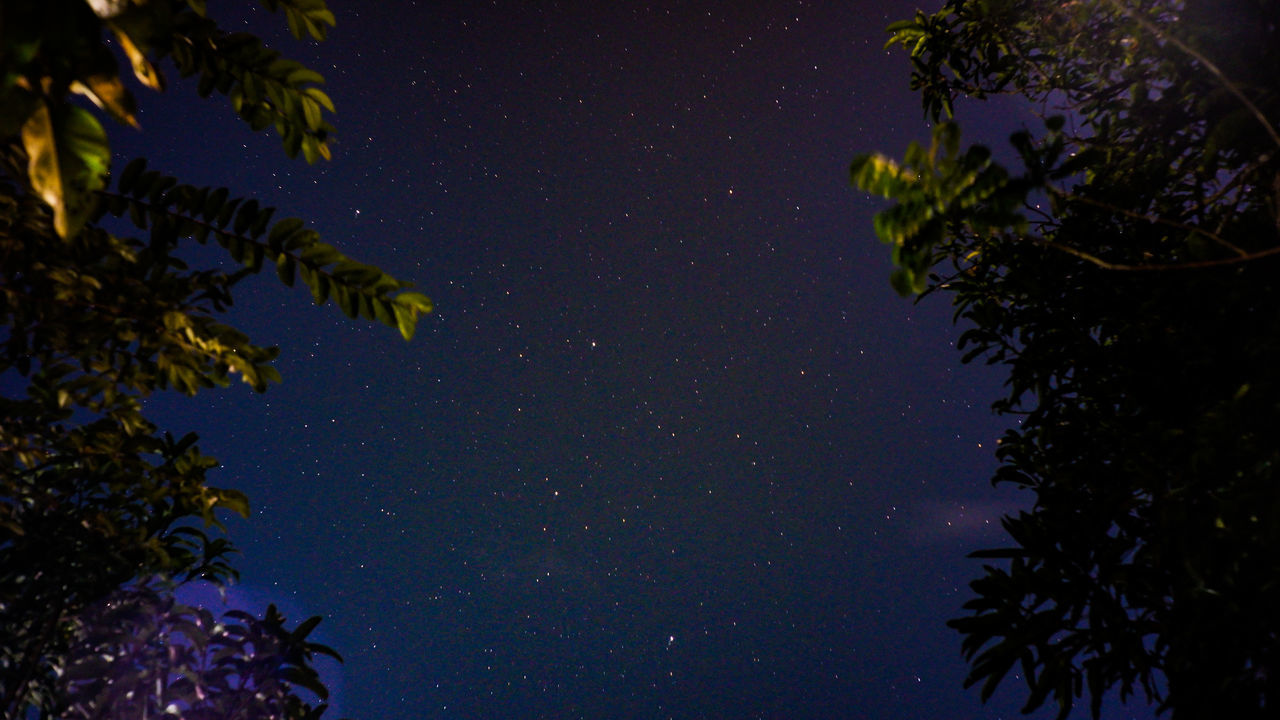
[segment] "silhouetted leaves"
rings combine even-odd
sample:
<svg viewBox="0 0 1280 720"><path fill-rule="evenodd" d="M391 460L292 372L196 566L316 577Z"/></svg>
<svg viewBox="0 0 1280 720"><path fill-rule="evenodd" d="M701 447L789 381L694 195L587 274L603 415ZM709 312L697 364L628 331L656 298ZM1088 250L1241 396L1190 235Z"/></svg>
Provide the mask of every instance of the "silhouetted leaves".
<svg viewBox="0 0 1280 720"><path fill-rule="evenodd" d="M58 693L65 705L64 717L94 717L107 710L112 716L145 717L167 714L193 718L315 718L323 714L328 693L311 663L319 654L341 659L329 648L306 639L321 619L313 616L290 631L275 606L269 606L262 618L240 611L229 611L217 619L207 610L174 603L168 588L157 582L126 585L83 611L66 651L66 670L58 680ZM318 703L314 706L296 694L299 687L314 695Z"/></svg>
<svg viewBox="0 0 1280 720"><path fill-rule="evenodd" d="M889 44L908 51L927 118L938 123L930 146L912 145L901 162L879 155L860 156L850 168L855 185L894 201L875 221L876 234L893 246L893 286L905 294L949 292L964 330L958 343L966 362L981 358L1007 371L1007 394L992 406L1020 420L999 442L996 481L1032 490L1034 506L1003 523L1012 546L974 554L992 562L972 584L967 616L952 620L984 699L1014 673L1026 682L1028 712L1052 701L1063 718L1086 692L1095 718L1105 693L1138 694L1179 718L1273 716L1280 655L1280 507L1275 468L1280 466L1280 299L1274 264L1280 253L1280 137L1275 133L1280 114L1280 6L1264 3L1075 1L954 2L891 26ZM953 118L960 98L980 98L1015 93L1047 111L1043 130L1017 132L1009 139L1019 167L1005 171L980 147L961 148Z"/></svg>

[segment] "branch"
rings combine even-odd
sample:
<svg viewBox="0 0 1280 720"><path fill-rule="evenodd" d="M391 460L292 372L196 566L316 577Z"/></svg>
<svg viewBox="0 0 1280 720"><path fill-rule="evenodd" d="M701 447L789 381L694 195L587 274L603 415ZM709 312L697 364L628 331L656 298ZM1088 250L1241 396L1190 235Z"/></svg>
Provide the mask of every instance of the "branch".
<svg viewBox="0 0 1280 720"><path fill-rule="evenodd" d="M119 217L126 215L140 229L147 229L149 219L155 244L158 224L165 219L165 245L173 245L177 237L192 237L203 244L210 235L251 272L260 271L264 258L273 261L283 284L293 286L295 271L311 289L316 305L323 305L331 296L343 313L353 319L361 316L399 329L406 340L411 338L419 315L433 311L431 299L415 291L397 292L411 286L376 267L351 260L332 246L320 241L318 233L306 227L300 218L288 218L268 227L275 208L259 208L256 200L229 199L227 188L194 188L145 168L145 162L137 158L122 171L116 192L98 191L105 201L103 212Z"/></svg>
<svg viewBox="0 0 1280 720"><path fill-rule="evenodd" d="M1233 82L1210 60L1204 55L1172 35L1165 32L1147 19L1126 8L1117 0L1107 0L1111 5L1157 37L1170 43L1202 64L1222 83L1227 90L1237 97L1262 125L1274 143L1280 148L1280 134L1262 112L1243 92L1237 85Z"/></svg>
<svg viewBox="0 0 1280 720"><path fill-rule="evenodd" d="M1255 253L1248 253L1234 257L1212 260L1165 264L1137 265L1109 262L1097 256L1073 247L1042 238L1030 238L1030 242L1079 258L1106 270L1132 272L1174 271L1209 268L1240 264L1280 254L1280 245Z"/></svg>
<svg viewBox="0 0 1280 720"><path fill-rule="evenodd" d="M1242 258L1249 256L1246 251L1212 232L1180 222L1160 217L1125 209L1105 202L1082 196L1068 194L1054 187L1045 185L1048 192L1064 200L1071 201L1077 201L1126 216L1133 219L1142 220L1155 224L1165 225L1193 233L1198 233L1232 251Z"/></svg>

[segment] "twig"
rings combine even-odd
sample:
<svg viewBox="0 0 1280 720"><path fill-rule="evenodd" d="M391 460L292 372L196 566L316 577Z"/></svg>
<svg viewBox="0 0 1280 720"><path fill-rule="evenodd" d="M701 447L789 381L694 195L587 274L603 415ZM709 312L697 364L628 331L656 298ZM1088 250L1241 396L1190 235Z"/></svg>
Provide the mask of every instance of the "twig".
<svg viewBox="0 0 1280 720"><path fill-rule="evenodd" d="M1197 60L1222 82L1226 89L1238 98L1263 126L1274 143L1280 148L1280 134L1262 112L1214 63L1201 53L1172 35L1165 32L1145 18L1125 7L1117 0L1106 0L1116 9L1136 22L1157 37L1163 39Z"/></svg>
<svg viewBox="0 0 1280 720"><path fill-rule="evenodd" d="M1212 232L1200 228L1164 218L1129 210L1090 198L1077 195L1071 195L1051 186L1047 186L1047 191L1067 201L1076 201L1123 215L1134 219L1143 220L1156 224L1165 225L1190 232L1201 234L1235 253L1242 258L1247 257L1248 252Z"/></svg>
<svg viewBox="0 0 1280 720"><path fill-rule="evenodd" d="M1135 265L1111 262L1084 251L1043 238L1030 238L1031 242L1079 258L1106 270L1132 272L1174 271L1227 266L1253 261L1280 254L1280 245L1265 250L1234 257L1211 260L1164 264Z"/></svg>

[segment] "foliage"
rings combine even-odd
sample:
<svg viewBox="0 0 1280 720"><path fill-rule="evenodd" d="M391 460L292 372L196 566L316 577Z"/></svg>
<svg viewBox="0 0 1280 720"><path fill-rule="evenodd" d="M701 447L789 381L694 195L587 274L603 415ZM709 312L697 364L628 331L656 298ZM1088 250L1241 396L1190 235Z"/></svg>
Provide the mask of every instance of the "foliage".
<svg viewBox="0 0 1280 720"><path fill-rule="evenodd" d="M903 294L946 292L954 299L965 362L981 357L1006 371L1008 393L993 408L1020 420L1001 440L995 480L1032 490L1035 506L1003 521L1011 546L975 554L993 561L972 584L971 614L953 620L971 664L970 678L987 699L1012 669L1027 682L1027 712L1053 699L1062 718L1086 693L1095 718L1108 691L1140 696L1176 717L1272 717L1280 698L1280 493L1276 469L1280 461L1280 298L1275 263L1280 251L1280 36L1280 3L1191 0L950 0L940 11L890 25L890 44L908 50L927 117L936 123L930 147L913 146L901 163L880 155L859 156L851 166L854 183L895 203L876 218L876 231L894 249L895 285ZM1045 117L1042 131L1020 130L1010 140L1021 168L1005 169L985 147L962 148L953 115L957 98L982 99L1002 92L1022 96Z"/></svg>
<svg viewBox="0 0 1280 720"><path fill-rule="evenodd" d="M350 260L297 218L274 220L274 210L216 188L187 186L134 160L114 176L106 132L94 112L75 103L80 94L122 123L136 126L136 101L126 86L110 44L119 48L142 85L159 90L165 85L158 63L168 58L181 76L196 76L199 95L223 94L250 128L276 127L287 153L312 161L329 156L331 100L318 87L323 78L243 33L225 33L207 16L201 0L50 0L38 3L5 3L0 9L0 310L4 328L0 341L0 443L0 703L5 717L144 717L161 711L187 717L315 717L324 711L296 694L301 688L324 700L325 691L310 664L313 654L333 652L305 640L318 618L289 631L273 608L261 620L235 610L221 621L172 603L175 586L188 582L226 583L235 577L219 513L249 514L244 494L207 485L206 473L218 463L200 452L192 433L176 438L142 416L140 399L165 388L191 395L239 377L258 391L281 378L271 363L278 353L219 321L238 282L269 264L287 286L300 277L318 305L332 299L345 314L385 323L410 338L419 314L431 311L431 301L380 269ZM295 38L322 39L335 19L321 0L262 0L267 9L283 11ZM219 244L242 267L235 271L190 268L179 256L188 241ZM142 234L137 238L114 234L130 224Z"/></svg>
<svg viewBox="0 0 1280 720"><path fill-rule="evenodd" d="M269 606L261 620L243 611L230 611L217 621L208 610L177 605L167 591L154 585L130 585L116 591L84 617L85 633L77 637L57 686L66 706L61 717L91 719L99 708L108 708L115 717L146 717L163 713L182 717L235 720L278 717L319 718L325 708L308 708L293 690L293 686L304 687L323 700L328 692L310 663L316 654L339 658L332 649L305 639L320 619L316 616L290 631L275 606Z"/></svg>

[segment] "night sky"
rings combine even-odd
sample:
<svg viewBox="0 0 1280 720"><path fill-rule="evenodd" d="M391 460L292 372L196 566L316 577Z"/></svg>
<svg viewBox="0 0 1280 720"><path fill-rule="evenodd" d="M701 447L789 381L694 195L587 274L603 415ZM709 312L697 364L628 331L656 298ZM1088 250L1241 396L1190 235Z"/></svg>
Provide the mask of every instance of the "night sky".
<svg viewBox="0 0 1280 720"><path fill-rule="evenodd" d="M313 166L286 159L274 133L251 134L223 101L199 101L189 83L174 82L165 97L140 90L142 133L110 127L119 161L139 154L188 183L228 187L307 220L349 255L416 282L438 305L407 344L390 328L352 321L266 275L243 282L231 320L260 343L280 345L284 383L259 396L244 386L148 401L153 418L172 432L198 431L202 450L223 462L211 481L249 493L254 517L230 523L244 577L229 599L258 610L275 601L293 619L324 615L317 635L347 659L327 673L339 714L365 718L1015 718L1018 697L1005 691L985 707L965 689L958 636L942 624L957 613L980 566L963 555L1002 542L997 518L1028 498L989 485L995 440L1008 422L988 410L1000 391L999 369L960 366L946 298L905 301L889 288L889 250L874 238L870 217L883 203L849 187L847 164L858 151L900 152L928 134L903 53L883 51L884 26L915 11L910 2L605 3L332 2L338 25L322 45L294 42L265 10L234 19L216 2L209 9L231 29L244 26L323 73L338 110L334 161ZM1005 137L1030 116L1007 103L1000 112L967 107L961 117L970 136Z"/></svg>

